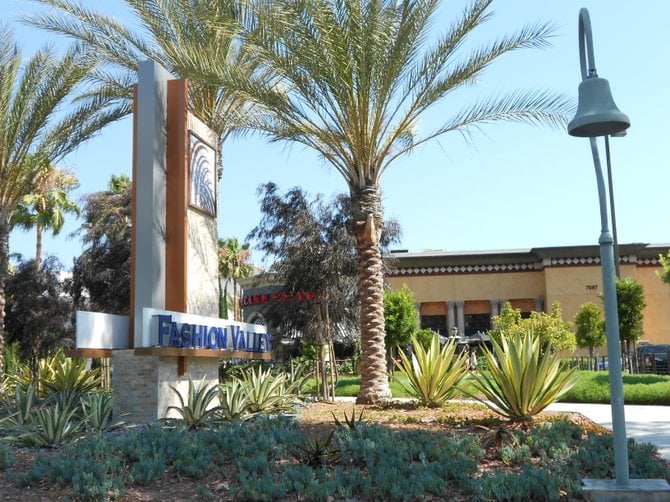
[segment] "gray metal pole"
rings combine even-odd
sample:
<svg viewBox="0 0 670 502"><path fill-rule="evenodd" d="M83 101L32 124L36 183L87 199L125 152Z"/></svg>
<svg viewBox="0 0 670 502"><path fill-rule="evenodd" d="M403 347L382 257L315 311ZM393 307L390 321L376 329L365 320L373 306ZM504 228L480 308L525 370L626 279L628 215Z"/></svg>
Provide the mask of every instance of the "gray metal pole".
<svg viewBox="0 0 670 502"><path fill-rule="evenodd" d="M590 141L598 188L601 222L601 234L599 240L604 298L606 337L607 341L608 363L612 420L613 426L614 457L616 484L620 486L626 486L629 482L629 469L623 390L619 326L613 246L613 239L608 226L608 218L606 192L597 145L596 138L590 137Z"/></svg>
<svg viewBox="0 0 670 502"><path fill-rule="evenodd" d="M614 248L614 253L615 273L617 278L620 278L620 259L618 242L615 210L614 195L613 180L611 162L609 139L609 135L605 135L605 140L606 160L608 184L609 196L609 203L612 226L612 232Z"/></svg>

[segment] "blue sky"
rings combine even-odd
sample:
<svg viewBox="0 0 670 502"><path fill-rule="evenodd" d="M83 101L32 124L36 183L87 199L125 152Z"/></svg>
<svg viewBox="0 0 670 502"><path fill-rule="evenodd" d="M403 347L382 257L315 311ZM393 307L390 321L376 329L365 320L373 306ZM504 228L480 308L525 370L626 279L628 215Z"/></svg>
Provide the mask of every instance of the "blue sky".
<svg viewBox="0 0 670 502"><path fill-rule="evenodd" d="M396 217L403 230L402 242L396 247L411 250L442 249L452 251L514 249L532 247L597 244L600 228L596 182L588 140L572 137L562 130L511 123L486 126L467 145L459 134L448 135L395 162L382 181L386 217ZM586 7L590 10L598 75L609 80L617 106L632 119L627 137L611 139L611 146L619 242L670 243L670 229L667 223L667 174L670 162L667 84L670 79L670 1L656 0L641 3L606 0L558 1L502 0L493 3L494 18L477 32L476 44L536 21L549 21L557 27L550 49L524 50L503 57L487 70L479 85L443 102L425 118L426 125L433 124L471 100L513 89L553 89L575 97L580 80L577 27L579 8ZM219 236L244 238L260 219L256 189L263 182L274 181L283 191L299 185L311 194L346 192L345 182L316 156L299 145L269 145L263 138L252 136L228 141L223 149L224 175L219 190ZM111 174L130 173L132 137L130 118L109 127L62 163L74 170L82 185L74 196L105 189ZM26 56L43 44L58 42L54 36L23 27L14 21L16 15L36 9L28 0L0 0L0 20L13 26L15 35ZM59 236L45 238L45 252L57 255L68 269L81 250L79 239L67 237L82 223L71 218ZM10 237L10 250L31 258L34 253L34 234L17 230ZM435 31L448 24L467 2L460 0L444 3ZM83 2L128 20L121 0ZM251 258L262 265L258 251Z"/></svg>

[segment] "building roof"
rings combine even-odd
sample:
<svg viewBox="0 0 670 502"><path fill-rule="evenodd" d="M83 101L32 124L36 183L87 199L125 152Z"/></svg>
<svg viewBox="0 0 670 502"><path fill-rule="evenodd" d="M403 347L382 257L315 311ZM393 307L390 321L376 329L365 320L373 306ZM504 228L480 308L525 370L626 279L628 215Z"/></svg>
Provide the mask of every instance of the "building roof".
<svg viewBox="0 0 670 502"><path fill-rule="evenodd" d="M463 272L540 270L546 266L597 265L600 261L600 247L596 245L541 247L521 249L480 251L462 251L428 250L419 252L393 251L389 255L391 271L389 275L395 275L409 269L416 271L439 267L441 272ZM644 242L618 245L620 260L622 264L635 263L642 265L658 265L658 255L667 253L670 245L666 244L651 245Z"/></svg>

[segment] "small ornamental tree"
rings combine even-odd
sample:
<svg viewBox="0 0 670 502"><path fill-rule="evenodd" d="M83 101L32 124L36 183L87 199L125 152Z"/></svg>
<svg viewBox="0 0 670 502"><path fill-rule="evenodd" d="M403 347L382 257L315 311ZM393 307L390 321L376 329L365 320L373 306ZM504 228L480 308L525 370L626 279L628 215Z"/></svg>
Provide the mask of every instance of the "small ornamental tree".
<svg viewBox="0 0 670 502"><path fill-rule="evenodd" d="M589 357L589 367L593 360L593 349L603 345L606 339L605 332L605 327L601 309L594 303L588 302L580 306L575 316L574 321L576 332L575 334L578 347L588 349Z"/></svg>
<svg viewBox="0 0 670 502"><path fill-rule="evenodd" d="M576 346L575 334L572 330L572 323L564 321L562 317L562 311L559 301L554 301L550 313L538 312L532 312L529 318L522 319L520 309L514 309L509 302L504 305L499 316L494 316L492 323L494 327L489 333L495 341L500 341L502 334L510 338L518 333L523 334L530 332L534 333L539 339L543 348L551 347L554 351L574 350Z"/></svg>
<svg viewBox="0 0 670 502"><path fill-rule="evenodd" d="M624 278L616 282L620 338L626 345L626 351L629 352L631 343L635 344L643 335L643 309L647 306L644 297L644 290L643 285L631 278Z"/></svg>
<svg viewBox="0 0 670 502"><path fill-rule="evenodd" d="M659 255L659 261L664 270L660 271L655 272L660 279L664 282L670 284L670 251L665 255Z"/></svg>
<svg viewBox="0 0 670 502"><path fill-rule="evenodd" d="M419 328L419 320L417 311L415 305L414 295L407 285L403 285L402 289L395 291L386 291L384 295L384 314L386 335L385 340L388 362L394 357L397 346L405 346L410 343L412 335L416 333Z"/></svg>

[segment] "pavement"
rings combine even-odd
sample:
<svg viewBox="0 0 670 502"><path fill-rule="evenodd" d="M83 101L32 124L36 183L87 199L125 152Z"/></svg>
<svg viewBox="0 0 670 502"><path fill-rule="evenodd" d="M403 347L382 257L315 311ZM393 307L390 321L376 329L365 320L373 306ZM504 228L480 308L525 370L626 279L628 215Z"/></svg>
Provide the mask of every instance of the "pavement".
<svg viewBox="0 0 670 502"><path fill-rule="evenodd" d="M646 442L654 444L663 458L670 461L670 406L634 405L624 405L624 411L626 426L626 434L628 438L632 438L639 442ZM593 421L611 430L612 424L611 406L607 404L567 403L552 403L546 411L553 411L576 412L581 414Z"/></svg>

